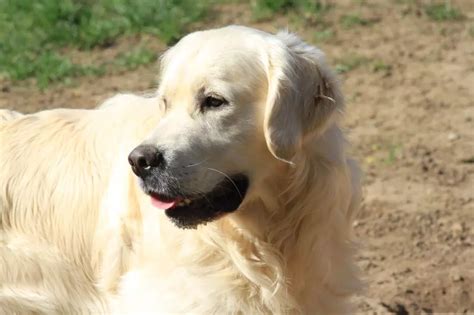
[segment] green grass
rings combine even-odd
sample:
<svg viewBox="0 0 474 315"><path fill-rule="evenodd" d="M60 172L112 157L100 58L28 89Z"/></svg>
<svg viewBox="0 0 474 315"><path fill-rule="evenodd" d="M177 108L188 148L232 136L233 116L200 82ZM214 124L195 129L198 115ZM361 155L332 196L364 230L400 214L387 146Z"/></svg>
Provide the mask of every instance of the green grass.
<svg viewBox="0 0 474 315"><path fill-rule="evenodd" d="M335 69L337 73L345 73L353 70L369 62L369 59L365 57L356 55L350 55L342 58L337 61L336 64Z"/></svg>
<svg viewBox="0 0 474 315"><path fill-rule="evenodd" d="M386 158L384 160L385 164L389 164L389 165L393 164L398 160L398 156L402 148L402 146L400 145L393 145L393 144L389 146Z"/></svg>
<svg viewBox="0 0 474 315"><path fill-rule="evenodd" d="M148 64L153 62L157 60L157 56L156 53L144 46L142 46L131 50L131 51L119 54L114 61L114 65L121 69L132 70L137 68L140 66Z"/></svg>
<svg viewBox="0 0 474 315"><path fill-rule="evenodd" d="M35 76L38 87L42 89L46 88L52 82L56 82L60 80L68 79L83 76L99 76L103 75L107 72L113 72L119 70L133 70L141 66L154 62L157 58L156 53L144 46L140 46L127 52L120 53L115 59L110 62L92 65L78 64L73 64L65 57L60 56L54 53L48 53L41 55L41 59L38 60L35 66L38 71L37 75ZM19 68L27 67L27 65L19 65Z"/></svg>
<svg viewBox="0 0 474 315"><path fill-rule="evenodd" d="M314 34L314 40L317 42L323 42L328 40L334 37L334 35L335 35L333 30L329 28L319 31L316 31Z"/></svg>
<svg viewBox="0 0 474 315"><path fill-rule="evenodd" d="M65 78L76 77L86 75L101 75L105 73L105 68L102 66L78 64L73 64L67 57L61 56L53 52L48 51L40 55L33 63L25 64L19 64L15 70L21 74L20 70L25 74L34 73L38 87L42 89L46 88L51 82L56 82Z"/></svg>
<svg viewBox="0 0 474 315"><path fill-rule="evenodd" d="M392 65L388 64L381 60L375 60L372 65L372 71L375 72L379 72L384 74L385 75L390 75L392 71Z"/></svg>
<svg viewBox="0 0 474 315"><path fill-rule="evenodd" d="M103 73L104 69L102 65L97 66L72 63L64 51L71 49L89 50L95 47L107 47L113 45L119 36L143 33L155 35L167 43L173 43L181 37L189 24L203 17L211 0L202 1L186 0L37 0L0 0L0 76L13 80L21 80L32 77L36 79L40 87L45 87L52 82L56 82L68 77ZM153 61L150 52L134 51L119 57L116 63L120 66L134 67Z"/></svg>
<svg viewBox="0 0 474 315"><path fill-rule="evenodd" d="M438 3L425 6L425 12L427 16L431 19L435 21L446 21L459 20L463 18L463 16L461 12L450 4L447 0L446 3Z"/></svg>
<svg viewBox="0 0 474 315"><path fill-rule="evenodd" d="M335 68L337 73L344 73L349 72L358 68L365 65L370 67L373 72L379 72L385 75L390 75L392 70L392 65L385 63L383 60L377 59L371 63L370 59L364 56L356 55L351 54L343 57L337 60L336 59L336 64Z"/></svg>
<svg viewBox="0 0 474 315"><path fill-rule="evenodd" d="M277 13L284 13L290 11L296 11L301 14L303 14L303 18L310 18L319 17L330 9L330 5L325 4L321 1L315 0L253 0L251 2L252 12L255 19L258 20L268 19L272 17Z"/></svg>
<svg viewBox="0 0 474 315"><path fill-rule="evenodd" d="M344 28L349 29L355 26L369 26L377 22L378 21L363 18L356 14L348 14L350 15L345 15L341 16L340 22Z"/></svg>

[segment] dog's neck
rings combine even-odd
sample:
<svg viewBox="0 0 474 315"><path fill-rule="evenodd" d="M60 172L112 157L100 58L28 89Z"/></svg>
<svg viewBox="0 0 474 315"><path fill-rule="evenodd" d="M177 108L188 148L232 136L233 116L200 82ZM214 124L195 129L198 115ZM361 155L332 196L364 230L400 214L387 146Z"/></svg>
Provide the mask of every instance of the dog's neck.
<svg viewBox="0 0 474 315"><path fill-rule="evenodd" d="M261 264L261 272L267 274L271 279L271 285L267 289L275 294L284 295L291 309L294 300L299 305L310 303L316 293L322 295L323 288L329 288L337 295L344 296L346 291L345 285L337 284L337 280L327 278L330 268L344 270L347 257L329 257L336 256L340 248L350 248L351 230L350 206L352 192L350 174L348 173L343 147L336 147L329 142L336 137L343 137L337 126L322 138L299 152L293 159L295 165L283 164L277 165L261 183L258 188L241 208L227 218L235 233L241 237L240 241L247 244L241 252L241 261L246 259L249 265L258 260ZM342 145L345 141L333 141ZM328 151L320 151L320 147L324 147ZM350 253L351 249L339 252ZM257 283L264 288L266 283ZM329 249L334 250L334 254L330 253Z"/></svg>
<svg viewBox="0 0 474 315"><path fill-rule="evenodd" d="M313 186L311 173L313 165L307 161L305 156L300 156L301 163L295 169L292 165L282 163L275 166L270 175L257 184L255 191L250 191L246 202L234 213L198 230L199 234L205 238L211 237L215 235L226 236L223 238L218 236L216 242L225 242L231 246L221 245L217 250L222 256L231 257L233 266L253 284L259 286L263 299L268 298L268 304L278 307L271 311L285 310L291 313L299 313L297 305L301 305L301 292L307 279L314 279L311 257L304 252L308 250L307 246L298 245L298 241L315 243L318 231L310 232L311 224L301 223L303 219L313 222L314 218L309 218L315 205L308 205L307 187ZM295 172L300 172L300 181L296 188L292 182ZM286 301L286 305L275 306L275 301ZM227 252L229 248L233 249L231 255ZM216 228L219 232L215 233Z"/></svg>
<svg viewBox="0 0 474 315"><path fill-rule="evenodd" d="M344 155L336 150L330 151L334 156L319 154L317 143L307 151L303 150L294 158L295 166L280 165L258 184L257 190L249 191L246 202L235 212L216 221L200 227L196 230L178 230L164 214L152 209L145 210L141 221L143 230L134 236L131 268L144 268L141 262L155 262L158 266L148 266L165 278L176 268L190 269L191 274L205 274L210 270L228 270L225 274L229 282L245 279L240 290L254 291L269 308L270 312L279 313L283 312L298 313L298 305L311 305L316 294L322 299L329 294L343 297L350 290L336 277L348 277L347 257L337 253L350 253L350 229L347 216L351 195L350 180ZM341 272L330 272L330 268Z"/></svg>

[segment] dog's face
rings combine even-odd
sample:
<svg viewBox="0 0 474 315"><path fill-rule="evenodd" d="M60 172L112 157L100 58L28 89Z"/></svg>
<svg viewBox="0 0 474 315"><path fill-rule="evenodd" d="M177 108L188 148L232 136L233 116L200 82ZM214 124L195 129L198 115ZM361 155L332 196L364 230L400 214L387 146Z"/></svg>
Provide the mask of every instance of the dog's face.
<svg viewBox="0 0 474 315"><path fill-rule="evenodd" d="M323 128L334 106L329 104L327 109L320 110L319 114L327 117L316 117L316 104L318 86L323 80L319 71L310 71L311 65L304 65L304 60L299 61L303 73L295 75L294 60L299 58L283 40L271 35L242 27L229 27L221 29L195 33L187 36L165 54L162 60L162 73L159 94L164 115L149 138L131 152L129 159L133 170L139 176L144 191L152 197L152 203L159 208L166 210L166 214L180 227L189 228L211 221L238 208L253 185L268 174L277 163L289 160L298 149L306 135ZM308 87L308 80L315 81L313 87Z"/></svg>

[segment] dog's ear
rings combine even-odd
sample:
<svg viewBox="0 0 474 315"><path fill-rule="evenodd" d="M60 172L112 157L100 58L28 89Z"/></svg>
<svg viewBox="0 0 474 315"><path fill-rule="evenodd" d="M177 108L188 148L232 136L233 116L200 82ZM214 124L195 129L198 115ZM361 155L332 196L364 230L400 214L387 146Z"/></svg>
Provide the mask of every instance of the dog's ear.
<svg viewBox="0 0 474 315"><path fill-rule="evenodd" d="M265 110L264 125L265 138L269 149L276 158L289 162L308 135L321 135L330 124L335 112L343 110L343 98L339 89L339 85L334 75L325 62L324 54L318 49L305 43L295 35L285 32L277 33L277 39L271 43L268 67L268 91Z"/></svg>

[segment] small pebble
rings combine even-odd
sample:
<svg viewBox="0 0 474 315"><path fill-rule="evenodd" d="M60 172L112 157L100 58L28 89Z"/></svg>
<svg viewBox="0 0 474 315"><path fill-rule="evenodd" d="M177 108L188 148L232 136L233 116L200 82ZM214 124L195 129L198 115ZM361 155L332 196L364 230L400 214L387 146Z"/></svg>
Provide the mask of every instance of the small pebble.
<svg viewBox="0 0 474 315"><path fill-rule="evenodd" d="M459 135L455 133L452 132L448 134L448 139L449 141L453 141L459 139Z"/></svg>
<svg viewBox="0 0 474 315"><path fill-rule="evenodd" d="M452 232L461 232L463 231L463 227L461 223L454 223L451 227Z"/></svg>

